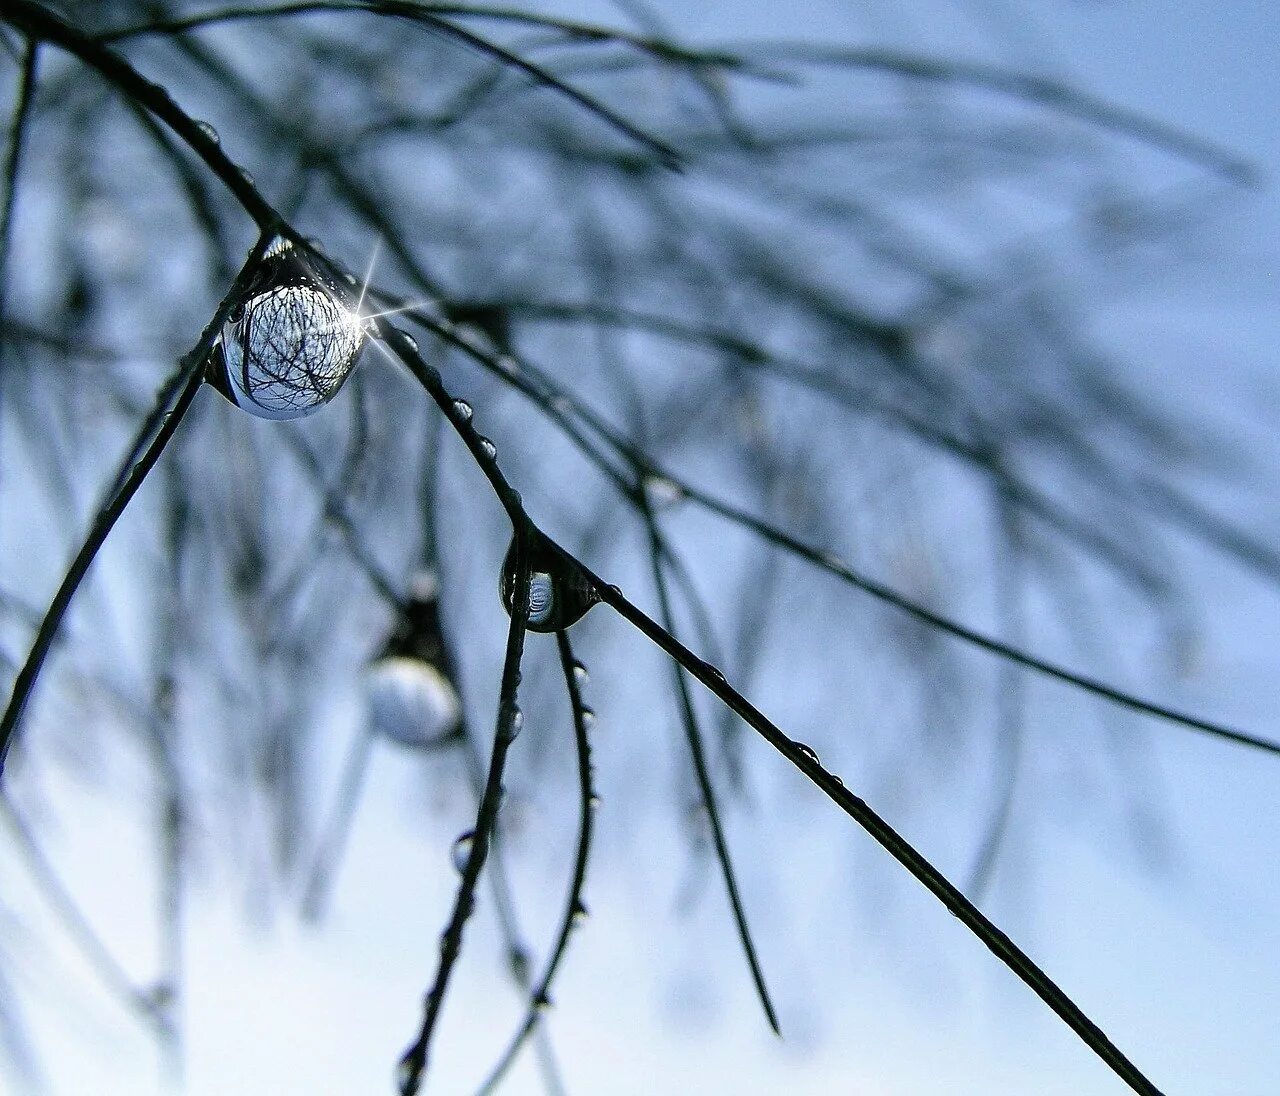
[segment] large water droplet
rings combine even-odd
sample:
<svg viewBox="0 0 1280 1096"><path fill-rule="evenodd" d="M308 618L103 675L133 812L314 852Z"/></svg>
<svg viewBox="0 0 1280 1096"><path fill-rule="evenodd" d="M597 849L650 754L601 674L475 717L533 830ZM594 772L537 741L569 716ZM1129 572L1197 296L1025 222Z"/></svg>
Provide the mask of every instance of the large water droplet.
<svg viewBox="0 0 1280 1096"><path fill-rule="evenodd" d="M540 632L554 632L568 627L577 622L599 599L579 569L561 556L545 537L535 531L530 531L528 544L530 575L528 628ZM510 613L516 584L515 553L516 542L514 536L504 561L500 585L500 595L504 606Z"/></svg>
<svg viewBox="0 0 1280 1096"><path fill-rule="evenodd" d="M457 729L462 711L460 699L454 687L438 668L418 658L405 655L392 655L375 660L367 671L366 688L369 707L369 726L371 731L410 749L429 749Z"/></svg>
<svg viewBox="0 0 1280 1096"><path fill-rule="evenodd" d="M233 310L217 342L212 383L236 405L259 417L275 420L297 418L311 413L334 397L354 365L364 344L363 323L341 301L333 285L300 256L288 240L278 236L268 249L243 300Z"/></svg>
<svg viewBox="0 0 1280 1096"><path fill-rule="evenodd" d="M466 831L457 838L453 845L451 852L451 857L454 868L460 873L464 872L471 855L472 848L474 843L474 831Z"/></svg>
<svg viewBox="0 0 1280 1096"><path fill-rule="evenodd" d="M793 740L793 746L800 752L806 756L816 764L821 765L821 762L816 752L813 748L806 744L797 740Z"/></svg>

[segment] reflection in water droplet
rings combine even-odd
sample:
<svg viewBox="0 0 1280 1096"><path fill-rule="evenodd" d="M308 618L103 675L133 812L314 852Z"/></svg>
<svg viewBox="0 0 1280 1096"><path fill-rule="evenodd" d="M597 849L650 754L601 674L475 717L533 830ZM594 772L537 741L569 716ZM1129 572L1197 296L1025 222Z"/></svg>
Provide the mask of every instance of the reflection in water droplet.
<svg viewBox="0 0 1280 1096"><path fill-rule="evenodd" d="M531 575L529 595L529 622L531 626L544 624L550 619L555 609L555 595L554 582L550 575L543 572Z"/></svg>
<svg viewBox="0 0 1280 1096"><path fill-rule="evenodd" d="M482 451L489 460L495 460L497 453L496 445L488 438L481 436L479 439L479 445Z"/></svg>
<svg viewBox="0 0 1280 1096"><path fill-rule="evenodd" d="M369 729L373 732L410 749L430 748L456 729L461 715L461 701L454 687L437 668L417 658L397 655L381 658L371 664L367 672L366 686L369 708Z"/></svg>
<svg viewBox="0 0 1280 1096"><path fill-rule="evenodd" d="M462 399L454 400L453 408L457 417L464 421L469 421L472 417L473 413L473 409L469 403Z"/></svg>
<svg viewBox="0 0 1280 1096"><path fill-rule="evenodd" d="M547 539L535 530L530 532L528 545L530 574L528 628L538 632L552 632L574 625L599 599L579 568L560 555ZM510 612L515 589L515 553L516 541L514 536L504 561L500 584L500 594L503 605Z"/></svg>
<svg viewBox="0 0 1280 1096"><path fill-rule="evenodd" d="M363 322L343 305L331 286L280 236L270 246L244 299L233 310L218 339L216 362L221 366L210 379L234 404L259 417L275 420L297 418L311 413L333 398L349 374L364 344Z"/></svg>
<svg viewBox="0 0 1280 1096"><path fill-rule="evenodd" d="M196 127L215 145L220 144L220 137L216 129L211 124L206 121L200 120L195 120Z"/></svg>
<svg viewBox="0 0 1280 1096"><path fill-rule="evenodd" d="M452 847L451 856L454 868L460 873L464 873L471 855L474 839L474 831L466 831L457 838Z"/></svg>

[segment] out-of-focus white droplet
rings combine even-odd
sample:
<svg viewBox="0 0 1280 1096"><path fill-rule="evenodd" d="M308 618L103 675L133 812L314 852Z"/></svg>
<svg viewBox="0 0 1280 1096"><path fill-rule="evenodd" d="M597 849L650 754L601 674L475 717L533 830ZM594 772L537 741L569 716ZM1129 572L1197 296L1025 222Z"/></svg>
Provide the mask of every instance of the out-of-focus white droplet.
<svg viewBox="0 0 1280 1096"><path fill-rule="evenodd" d="M375 661L367 671L366 685L369 707L369 725L371 732L411 749L430 748L457 728L461 715L461 703L455 688L438 669L419 659L403 656L388 656Z"/></svg>

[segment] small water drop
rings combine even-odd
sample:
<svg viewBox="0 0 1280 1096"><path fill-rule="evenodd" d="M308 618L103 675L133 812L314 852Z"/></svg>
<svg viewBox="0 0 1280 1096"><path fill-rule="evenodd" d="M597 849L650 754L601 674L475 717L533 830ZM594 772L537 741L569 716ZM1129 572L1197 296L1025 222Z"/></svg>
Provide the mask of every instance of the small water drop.
<svg viewBox="0 0 1280 1096"><path fill-rule="evenodd" d="M533 1006L535 1011L541 1014L548 1012L552 1006L552 1002L548 996L544 994L535 999Z"/></svg>
<svg viewBox="0 0 1280 1096"><path fill-rule="evenodd" d="M588 684L590 679L588 671L584 664L579 661L575 661L572 668L573 677L577 685L580 689Z"/></svg>
<svg viewBox="0 0 1280 1096"><path fill-rule="evenodd" d="M247 169L242 167L237 170L240 176L250 187L254 187L256 185L254 177Z"/></svg>
<svg viewBox="0 0 1280 1096"><path fill-rule="evenodd" d="M414 353L418 353L419 347L416 338L408 332L402 329L397 329L397 332L402 339Z"/></svg>
<svg viewBox="0 0 1280 1096"><path fill-rule="evenodd" d="M588 799L588 806L593 810L598 809L602 804L602 799L598 794L592 793Z"/></svg>
<svg viewBox="0 0 1280 1096"><path fill-rule="evenodd" d="M474 831L469 830L460 835L453 844L451 852L451 857L454 868L460 873L464 873L471 855L474 842Z"/></svg>
<svg viewBox="0 0 1280 1096"><path fill-rule="evenodd" d="M519 984L525 984L529 981L531 961L528 953L520 948L512 948L508 954L508 963L513 977Z"/></svg>
<svg viewBox="0 0 1280 1096"><path fill-rule="evenodd" d="M474 413L471 405L466 400L458 399L453 402L454 412L457 418L464 422L470 421Z"/></svg>
<svg viewBox="0 0 1280 1096"><path fill-rule="evenodd" d="M577 901L571 915L571 921L575 926L579 926L587 921L589 917L589 911L583 902Z"/></svg>
<svg viewBox="0 0 1280 1096"><path fill-rule="evenodd" d="M512 714L511 720L509 726L509 736L512 740L517 737L522 729L524 724L524 712L517 707Z"/></svg>
<svg viewBox="0 0 1280 1096"><path fill-rule="evenodd" d="M682 501L685 497L685 492L682 486L669 478L659 474L651 474L645 478L645 487L650 505L656 509L666 509Z"/></svg>
<svg viewBox="0 0 1280 1096"><path fill-rule="evenodd" d="M585 707L581 709L580 717L584 726L589 729L595 725L597 717L593 709Z"/></svg>
<svg viewBox="0 0 1280 1096"><path fill-rule="evenodd" d="M488 438L481 436L478 440L479 446L486 457L490 460L496 459L497 451L496 445Z"/></svg>
<svg viewBox="0 0 1280 1096"><path fill-rule="evenodd" d="M401 1059L396 1068L396 1080L397 1090L401 1096L410 1096L417 1091L419 1074L421 1068L414 1050L410 1049Z"/></svg>
<svg viewBox="0 0 1280 1096"><path fill-rule="evenodd" d="M341 303L334 284L323 276L283 236L277 236L266 250L243 297L234 307L215 345L209 380L227 399L256 416L276 420L297 418L314 412L334 397L354 366L364 345L363 323Z"/></svg>
<svg viewBox="0 0 1280 1096"><path fill-rule="evenodd" d="M793 746L816 764L820 765L821 763L816 751L808 745L797 740L793 740Z"/></svg>
<svg viewBox="0 0 1280 1096"><path fill-rule="evenodd" d="M213 144L220 145L220 136L214 126L208 122L203 120L196 120L195 125Z"/></svg>

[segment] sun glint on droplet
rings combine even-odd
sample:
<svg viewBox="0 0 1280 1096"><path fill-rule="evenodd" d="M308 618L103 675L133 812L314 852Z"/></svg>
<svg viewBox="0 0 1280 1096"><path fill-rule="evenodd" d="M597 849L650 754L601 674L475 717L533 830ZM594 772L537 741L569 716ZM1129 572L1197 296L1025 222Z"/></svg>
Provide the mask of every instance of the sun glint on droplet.
<svg viewBox="0 0 1280 1096"><path fill-rule="evenodd" d="M250 287L230 315L216 344L211 381L233 403L257 417L276 420L297 418L312 413L334 397L355 364L365 341L364 324L358 314L345 307L333 284L312 267L284 237L277 237L267 250Z"/></svg>

